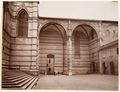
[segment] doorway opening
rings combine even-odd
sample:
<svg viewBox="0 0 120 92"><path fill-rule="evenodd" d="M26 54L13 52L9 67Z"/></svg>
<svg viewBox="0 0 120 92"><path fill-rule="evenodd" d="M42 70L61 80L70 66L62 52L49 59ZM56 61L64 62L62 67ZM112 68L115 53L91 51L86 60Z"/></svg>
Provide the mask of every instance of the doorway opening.
<svg viewBox="0 0 120 92"><path fill-rule="evenodd" d="M111 60L110 65L110 74L114 75L115 73L115 69L114 64Z"/></svg>
<svg viewBox="0 0 120 92"><path fill-rule="evenodd" d="M48 54L47 57L48 58L47 65L47 74L50 75L55 74L55 68L54 70L55 66L55 59L53 54Z"/></svg>
<svg viewBox="0 0 120 92"><path fill-rule="evenodd" d="M102 63L103 70L103 74L106 74L106 70L107 68L105 62Z"/></svg>

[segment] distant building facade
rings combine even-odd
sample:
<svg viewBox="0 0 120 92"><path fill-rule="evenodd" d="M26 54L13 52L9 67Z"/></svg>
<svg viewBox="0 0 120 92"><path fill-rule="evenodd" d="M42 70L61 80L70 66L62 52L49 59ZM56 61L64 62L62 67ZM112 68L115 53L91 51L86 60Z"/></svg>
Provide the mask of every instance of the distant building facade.
<svg viewBox="0 0 120 92"><path fill-rule="evenodd" d="M3 71L4 69L8 69L19 70L29 72L33 74L37 74L41 73L48 74L69 74L67 75L82 74L98 73L107 74L118 74L118 22L116 21L109 21L93 20L67 19L59 18L55 18L39 17L38 14L38 2L29 2L25 1L27 2L4 2L3 5L3 43L2 62Z"/></svg>

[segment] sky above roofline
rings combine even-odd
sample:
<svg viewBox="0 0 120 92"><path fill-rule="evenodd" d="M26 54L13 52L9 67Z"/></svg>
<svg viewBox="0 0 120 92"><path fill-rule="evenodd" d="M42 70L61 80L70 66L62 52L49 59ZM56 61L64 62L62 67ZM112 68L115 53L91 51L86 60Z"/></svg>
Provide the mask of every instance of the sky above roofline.
<svg viewBox="0 0 120 92"><path fill-rule="evenodd" d="M62 18L66 18L79 19L88 19L93 20L91 19L96 20L103 20L118 21L118 4L117 2L107 1L40 1L39 6L39 16L44 17Z"/></svg>

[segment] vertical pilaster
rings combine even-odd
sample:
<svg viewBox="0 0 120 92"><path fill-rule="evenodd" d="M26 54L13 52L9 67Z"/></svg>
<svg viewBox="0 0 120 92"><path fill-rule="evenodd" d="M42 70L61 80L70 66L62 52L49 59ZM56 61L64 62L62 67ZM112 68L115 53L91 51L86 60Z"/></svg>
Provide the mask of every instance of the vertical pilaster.
<svg viewBox="0 0 120 92"><path fill-rule="evenodd" d="M98 45L99 57L99 71L101 74L103 70L102 67L102 54L101 56L102 53L100 49L100 43L101 45L99 36L98 37ZM99 35L101 35L100 33L102 32L102 22L100 20L99 25L99 32L100 30Z"/></svg>
<svg viewBox="0 0 120 92"><path fill-rule="evenodd" d="M30 48L31 46L30 50L31 48L31 60L30 67L30 71L32 71L36 74L38 72L36 72L38 68L37 63L37 55L38 51L37 53L38 49L38 41L37 43L38 39L37 36L38 38L37 32L38 34L38 14L37 16L38 12L38 2L30 2L31 8L29 12L29 25L28 29L29 27L28 32L28 36L30 40L31 44ZM29 7L28 8L29 10Z"/></svg>
<svg viewBox="0 0 120 92"><path fill-rule="evenodd" d="M68 75L72 75L72 36L68 36L68 45L67 43L68 47Z"/></svg>
<svg viewBox="0 0 120 92"><path fill-rule="evenodd" d="M68 63L67 61L68 64L68 75L72 75L72 35L71 24L71 20L69 20L68 23L68 30L67 34L68 32L67 39L67 51L68 49L67 54L68 52L67 58Z"/></svg>

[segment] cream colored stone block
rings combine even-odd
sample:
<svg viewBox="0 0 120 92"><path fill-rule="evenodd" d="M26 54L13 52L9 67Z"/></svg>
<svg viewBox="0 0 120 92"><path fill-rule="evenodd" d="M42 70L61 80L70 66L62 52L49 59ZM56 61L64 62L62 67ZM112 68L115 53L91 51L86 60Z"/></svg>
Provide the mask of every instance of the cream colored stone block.
<svg viewBox="0 0 120 92"><path fill-rule="evenodd" d="M30 31L32 31L32 29L36 29L37 31L37 26L38 24L36 20L32 21L29 21L29 22L28 26L29 24L28 29Z"/></svg>
<svg viewBox="0 0 120 92"><path fill-rule="evenodd" d="M32 7L27 7L27 10L30 12L28 13L32 12Z"/></svg>
<svg viewBox="0 0 120 92"><path fill-rule="evenodd" d="M14 5L20 6L21 4L22 6L22 2L15 2Z"/></svg>
<svg viewBox="0 0 120 92"><path fill-rule="evenodd" d="M32 55L37 55L37 52L36 51L32 51Z"/></svg>
<svg viewBox="0 0 120 92"><path fill-rule="evenodd" d="M28 31L28 37L32 37L32 31Z"/></svg>
<svg viewBox="0 0 120 92"><path fill-rule="evenodd" d="M36 61L36 57L32 57L32 61Z"/></svg>
<svg viewBox="0 0 120 92"><path fill-rule="evenodd" d="M29 38L12 38L11 41L11 43L20 44L30 44L31 43L31 39Z"/></svg>
<svg viewBox="0 0 120 92"><path fill-rule="evenodd" d="M30 11L30 17L37 17L37 12L36 11L32 11L31 13Z"/></svg>
<svg viewBox="0 0 120 92"><path fill-rule="evenodd" d="M33 31L28 31L28 37L35 37L33 35Z"/></svg>
<svg viewBox="0 0 120 92"><path fill-rule="evenodd" d="M11 45L11 48L14 49L26 50L30 50L31 49L31 45Z"/></svg>
<svg viewBox="0 0 120 92"><path fill-rule="evenodd" d="M31 34L32 32L31 36L33 37L37 37L37 30L32 30Z"/></svg>
<svg viewBox="0 0 120 92"><path fill-rule="evenodd" d="M30 51L11 51L11 55L30 55L31 54Z"/></svg>
<svg viewBox="0 0 120 92"><path fill-rule="evenodd" d="M33 7L33 11L36 11L37 12L38 7Z"/></svg>
<svg viewBox="0 0 120 92"><path fill-rule="evenodd" d="M26 7L31 5L28 3L24 3L24 4Z"/></svg>
<svg viewBox="0 0 120 92"><path fill-rule="evenodd" d="M21 57L23 58L19 57L11 57L11 61L17 61L21 62L22 61L31 61L36 60L31 58L32 57Z"/></svg>
<svg viewBox="0 0 120 92"><path fill-rule="evenodd" d="M17 13L16 12L12 12L12 13L13 16L17 16Z"/></svg>
<svg viewBox="0 0 120 92"><path fill-rule="evenodd" d="M37 2L35 2L34 1L33 6L38 6Z"/></svg>
<svg viewBox="0 0 120 92"><path fill-rule="evenodd" d="M29 21L28 24L28 31L32 31L30 30L33 29L33 23Z"/></svg>
<svg viewBox="0 0 120 92"><path fill-rule="evenodd" d="M20 65L22 69L24 65L27 65L28 66L32 64L33 65L35 65L34 62L29 61L31 62L27 62L23 61L25 62L12 62L12 65ZM23 66L22 67L22 65L23 65Z"/></svg>
<svg viewBox="0 0 120 92"><path fill-rule="evenodd" d="M12 10L17 12L20 7L18 6L11 6L11 8Z"/></svg>
<svg viewBox="0 0 120 92"><path fill-rule="evenodd" d="M31 38L18 38L18 40L17 38L18 42L28 44L32 43L31 42Z"/></svg>
<svg viewBox="0 0 120 92"><path fill-rule="evenodd" d="M38 42L37 38L34 39L33 37L32 42L32 44L37 44L37 40Z"/></svg>
<svg viewBox="0 0 120 92"><path fill-rule="evenodd" d="M39 23L35 22L31 25L34 27L31 28L36 29L37 29L38 24Z"/></svg>
<svg viewBox="0 0 120 92"><path fill-rule="evenodd" d="M32 49L37 49L37 45L32 45Z"/></svg>
<svg viewBox="0 0 120 92"><path fill-rule="evenodd" d="M37 14L36 10L34 13L33 11L33 17L37 17L38 12Z"/></svg>
<svg viewBox="0 0 120 92"><path fill-rule="evenodd" d="M43 49L46 50L50 49L53 50L51 49L56 50L63 50L63 46L54 46L56 45L51 46L45 45L47 46L41 46L40 44L39 49Z"/></svg>
<svg viewBox="0 0 120 92"><path fill-rule="evenodd" d="M15 50L17 51L11 51L11 55L15 55L19 56L23 55L21 56L28 56L37 55L36 52L37 51L19 51Z"/></svg>
<svg viewBox="0 0 120 92"><path fill-rule="evenodd" d="M29 10L29 17L32 17L32 7L30 12Z"/></svg>
<svg viewBox="0 0 120 92"><path fill-rule="evenodd" d="M51 53L54 54L63 54L63 51L61 50L41 50L40 53L42 54L46 53L47 54Z"/></svg>

